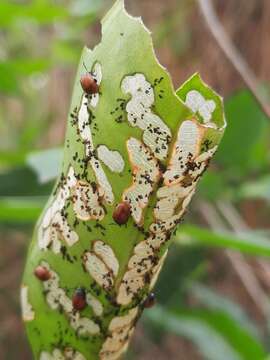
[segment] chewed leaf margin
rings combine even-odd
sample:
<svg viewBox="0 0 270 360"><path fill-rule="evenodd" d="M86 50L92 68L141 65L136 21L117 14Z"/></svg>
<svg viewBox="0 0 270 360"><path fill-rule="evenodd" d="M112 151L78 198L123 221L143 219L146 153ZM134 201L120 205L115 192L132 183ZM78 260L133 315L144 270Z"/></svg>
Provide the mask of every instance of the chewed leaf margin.
<svg viewBox="0 0 270 360"><path fill-rule="evenodd" d="M223 102L223 98L220 96L205 83L202 79L198 72L194 74L176 91L177 96L186 104L187 96L189 92L195 90L201 94L207 102L213 100L216 106L212 114L212 122L214 122L220 130L224 130L226 126L226 122ZM201 122L204 120L197 110L196 115Z"/></svg>

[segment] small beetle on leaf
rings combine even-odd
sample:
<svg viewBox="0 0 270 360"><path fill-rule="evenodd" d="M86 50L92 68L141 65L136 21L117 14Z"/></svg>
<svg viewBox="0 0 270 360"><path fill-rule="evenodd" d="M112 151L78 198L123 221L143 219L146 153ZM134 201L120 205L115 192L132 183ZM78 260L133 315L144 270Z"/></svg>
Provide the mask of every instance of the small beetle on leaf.
<svg viewBox="0 0 270 360"><path fill-rule="evenodd" d="M154 293L150 293L146 299L143 304L144 308L152 308L156 303L156 298Z"/></svg>
<svg viewBox="0 0 270 360"><path fill-rule="evenodd" d="M86 294L84 289L82 288L77 288L72 298L72 302L73 306L74 309L79 311L83 310L86 306L87 305L86 298Z"/></svg>
<svg viewBox="0 0 270 360"><path fill-rule="evenodd" d="M113 214L113 218L116 223L120 225L123 225L127 223L131 213L131 211L129 203L125 202L120 202L116 207Z"/></svg>
<svg viewBox="0 0 270 360"><path fill-rule="evenodd" d="M94 78L90 73L87 73L83 75L82 76L80 80L80 81L82 88L83 89L85 93L90 94L95 94L99 92L99 86Z"/></svg>
<svg viewBox="0 0 270 360"><path fill-rule="evenodd" d="M47 281L49 280L51 276L50 272L46 267L42 266L38 266L35 270L34 273L37 278L42 281Z"/></svg>

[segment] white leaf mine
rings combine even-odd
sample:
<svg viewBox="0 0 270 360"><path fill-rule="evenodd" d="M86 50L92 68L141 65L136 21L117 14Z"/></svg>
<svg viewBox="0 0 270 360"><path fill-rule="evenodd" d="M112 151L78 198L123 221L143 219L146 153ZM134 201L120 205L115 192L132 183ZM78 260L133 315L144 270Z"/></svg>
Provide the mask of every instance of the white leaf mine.
<svg viewBox="0 0 270 360"><path fill-rule="evenodd" d="M92 252L86 252L83 257L84 264L85 268L94 280L104 289L108 291L113 287L114 281L113 275L110 269L106 266L104 262Z"/></svg>
<svg viewBox="0 0 270 360"><path fill-rule="evenodd" d="M210 160L217 148L216 146L200 154L204 133L204 127L194 120L187 120L181 124L176 141L173 147L172 155L167 170L163 175L164 181L164 186L157 191L157 201L154 211L154 215L155 221L150 225L148 237L136 246L128 264L127 269L122 279L117 292L117 303L121 305L127 306L135 299L139 292L148 285L152 289L157 279L167 254L166 252L161 259L159 255L162 246L170 239L171 232L181 220L191 200L200 177L206 168ZM140 167L135 160L136 167L140 172Z"/></svg>
<svg viewBox="0 0 270 360"><path fill-rule="evenodd" d="M177 183L184 178L187 170L188 165L191 164L195 156L199 155L201 139L203 135L203 131L201 126L194 120L185 120L180 126L176 142L173 148L173 152L168 166L167 170L164 175L164 181L165 185L171 185Z"/></svg>
<svg viewBox="0 0 270 360"><path fill-rule="evenodd" d="M45 351L41 352L39 360L85 360L85 357L80 353L70 348L66 348L62 353L62 351L58 349L54 349L52 353L46 352Z"/></svg>
<svg viewBox="0 0 270 360"><path fill-rule="evenodd" d="M166 257L165 253L161 259L158 254L161 247L169 238L167 232L159 234L150 233L148 238L137 245L134 250L134 254L131 258L128 264L128 269L125 273L120 284L117 294L117 303L124 306L129 305L140 291L148 285L151 287L156 281L163 264Z"/></svg>
<svg viewBox="0 0 270 360"><path fill-rule="evenodd" d="M85 360L85 357L80 353L71 348L67 348L64 350L64 354L66 358L66 360Z"/></svg>
<svg viewBox="0 0 270 360"><path fill-rule="evenodd" d="M92 75L93 77L96 81L98 85L100 85L102 80L102 68L100 63L96 62L92 71Z"/></svg>
<svg viewBox="0 0 270 360"><path fill-rule="evenodd" d="M134 250L134 254L138 254L145 257L146 258L150 258L150 257L155 255L155 252L159 250L162 245L167 241L168 237L169 236L165 233L161 233L163 232L157 234L153 233L150 232L150 234L148 238L137 245Z"/></svg>
<svg viewBox="0 0 270 360"><path fill-rule="evenodd" d="M103 242L103 241L98 240L94 242L93 249L94 253L101 259L112 272L115 278L118 274L119 267L119 263L111 247Z"/></svg>
<svg viewBox="0 0 270 360"><path fill-rule="evenodd" d="M97 153L99 160L101 160L112 172L119 173L123 172L125 164L124 160L120 153L117 151L113 151L109 149L108 148L108 147L104 145L100 145L97 149Z"/></svg>
<svg viewBox="0 0 270 360"><path fill-rule="evenodd" d="M113 204L114 200L114 195L112 189L112 187L103 169L101 166L100 161L96 158L95 154L94 156L91 155L90 159L90 163L92 167L96 177L98 184L98 189L100 197L104 199L108 204Z"/></svg>
<svg viewBox="0 0 270 360"><path fill-rule="evenodd" d="M94 314L99 317L102 316L103 312L103 306L101 302L91 294L89 293L87 293L86 299L87 303L92 309Z"/></svg>
<svg viewBox="0 0 270 360"><path fill-rule="evenodd" d="M205 132L205 128L194 120L186 120L180 126L176 142L173 148L172 156L170 160L168 168L164 175L164 186L158 190L157 195L158 200L154 210L154 214L156 222L150 226L150 231L157 234L172 230L179 222L183 216L190 201L195 191L195 189L200 177L207 167L218 146L216 146L200 154L200 150Z"/></svg>
<svg viewBox="0 0 270 360"><path fill-rule="evenodd" d="M121 359L122 355L127 351L129 345L129 341L126 341L118 351L116 351L106 350L107 347L109 343L109 337L106 344L107 345L104 351L100 352L99 359L102 360L117 360Z"/></svg>
<svg viewBox="0 0 270 360"><path fill-rule="evenodd" d="M68 246L73 246L79 239L77 233L71 229L67 221L63 215L59 211L51 218L51 225L47 228L40 227L38 231L39 242L39 246L41 250L47 250L51 246L52 251L57 254L60 252L61 246L61 240L64 240Z"/></svg>
<svg viewBox="0 0 270 360"><path fill-rule="evenodd" d="M43 351L40 355L40 360L65 360L65 358L61 351L58 349L54 349L52 353L47 352Z"/></svg>
<svg viewBox="0 0 270 360"><path fill-rule="evenodd" d="M93 250L85 252L83 256L84 267L95 281L104 289L108 291L112 289L114 282L114 280L118 274L119 267L119 263L116 257L112 248L107 244L100 240L96 240L93 244Z"/></svg>
<svg viewBox="0 0 270 360"><path fill-rule="evenodd" d="M122 332L116 332L112 333L112 336L108 337L107 338L105 343L104 343L106 351L103 352L103 356L107 353L110 357L112 356L116 357L116 353L119 357L119 352L123 354L123 346L125 349L125 346L129 341L134 331L134 329L124 329L120 331Z"/></svg>
<svg viewBox="0 0 270 360"><path fill-rule="evenodd" d="M84 142L86 150L86 154L89 155L89 153L93 152L94 148L92 135L90 127L90 116L88 108L88 95L84 94L82 98L81 104L78 113L78 127L80 134L81 137Z"/></svg>
<svg viewBox="0 0 270 360"><path fill-rule="evenodd" d="M124 306L129 305L135 298L138 293L148 285L151 288L156 281L159 273L163 265L166 255L164 255L160 260L158 253L161 247L167 240L167 232L161 235L150 234L148 239L140 243L135 247L134 252L135 253L131 258L128 265L128 269L125 273L121 281L117 294L117 303ZM139 255L135 254L139 252Z"/></svg>
<svg viewBox="0 0 270 360"><path fill-rule="evenodd" d="M138 245L135 246L134 250L134 254L137 255L146 257L154 255L154 250L153 246L148 246L145 242L149 240L143 240L145 241L141 241Z"/></svg>
<svg viewBox="0 0 270 360"><path fill-rule="evenodd" d="M78 181L73 189L72 194L73 208L77 218L83 221L94 220L101 220L104 218L105 212L99 201L99 197L97 189L94 189L92 185L87 182L83 181Z"/></svg>
<svg viewBox="0 0 270 360"><path fill-rule="evenodd" d="M155 185L158 181L160 176L160 172L158 163L154 156L151 153L148 148L143 145L140 141L134 138L130 138L127 142L127 147L131 165L132 167L133 183L131 187L124 191L123 196L123 201L126 201L130 204L132 217L137 224L142 224L143 220L143 212L144 208L148 205L149 198L153 190Z"/></svg>
<svg viewBox="0 0 270 360"><path fill-rule="evenodd" d="M113 287L115 277L117 276L119 268L119 263L111 247L100 240L96 240L93 245L93 251L85 252L83 256L83 260L85 268L94 280L104 289L108 291Z"/></svg>
<svg viewBox="0 0 270 360"><path fill-rule="evenodd" d="M138 292L144 288L146 284L145 282L144 275L140 276L140 274L135 270L137 269L130 269L125 273L123 277L117 293L117 303L124 306L130 304L138 293Z"/></svg>
<svg viewBox="0 0 270 360"><path fill-rule="evenodd" d="M22 285L20 293L20 298L22 315L23 321L28 322L33 321L35 317L35 313L29 301L28 294L28 286L24 285Z"/></svg>
<svg viewBox="0 0 270 360"><path fill-rule="evenodd" d="M91 73L93 77L96 81L98 85L100 85L102 80L102 68L100 63L96 62ZM90 97L90 106L93 106L91 107L96 108L99 102L100 96L100 94L98 93L94 94L93 93Z"/></svg>
<svg viewBox="0 0 270 360"><path fill-rule="evenodd" d="M152 108L155 102L155 97L152 85L148 82L143 74L136 74L132 76L126 76L121 84L122 90L125 94L130 94L131 98L126 107L129 123L134 127L139 127L143 132L143 141L151 150L157 159L162 160L166 159L168 152L168 146L172 138L170 129L167 126L159 116L153 113Z"/></svg>
<svg viewBox="0 0 270 360"><path fill-rule="evenodd" d="M191 109L193 113L197 113L197 111L202 118L203 118L204 122L205 125L209 127L217 128L216 124L212 122L211 123L212 117L212 113L215 111L216 107L216 103L212 100L206 100L200 92L196 90L192 90L187 93L185 104Z"/></svg>
<svg viewBox="0 0 270 360"><path fill-rule="evenodd" d="M72 314L72 316L70 320L70 324L76 331L77 335L83 337L87 337L98 334L100 333L100 329L98 324L97 324L92 320L88 318L84 317L81 317L79 312L77 312Z"/></svg>
<svg viewBox="0 0 270 360"><path fill-rule="evenodd" d="M186 208L180 205L184 200L190 193L194 189L194 185L185 188L180 185L182 184L177 184L169 187L167 186L160 189L157 193L158 202L155 207L154 212L155 219L160 222L171 222L175 215L179 214L180 218L181 217ZM177 207L179 209L177 212Z"/></svg>
<svg viewBox="0 0 270 360"><path fill-rule="evenodd" d="M160 259L158 253L161 247L169 238L167 232L155 234L150 231L149 237L145 240L141 242L134 248L134 252L129 261L127 270L122 279L117 294L117 303L125 306L130 304L141 290L146 286L152 284L153 278L157 277L156 273L161 269L164 260Z"/></svg>
<svg viewBox="0 0 270 360"><path fill-rule="evenodd" d="M134 254L130 259L128 264L128 268L131 269L130 272L134 271L134 275L136 274L142 276L152 268L152 255L146 256L143 254Z"/></svg>
<svg viewBox="0 0 270 360"><path fill-rule="evenodd" d="M73 246L79 239L79 238L76 232L71 230L71 229L66 218L59 212L58 211L55 215L55 217L53 219L53 223L52 225L57 229L58 233L62 239L63 240L66 242L69 247Z"/></svg>
<svg viewBox="0 0 270 360"><path fill-rule="evenodd" d="M90 125L90 116L88 108L88 95L83 95L80 108L78 114L78 127L81 138L85 146L85 150L86 156L95 174L98 184L99 196L103 198L107 203L112 204L114 200L114 196L113 193L112 188L103 169L99 160L96 155Z"/></svg>
<svg viewBox="0 0 270 360"><path fill-rule="evenodd" d="M109 334L106 339L99 354L99 358L102 360L116 360L120 358L123 353L127 350L128 344L132 335L134 331L134 327L138 313L138 308L136 307L128 311L128 315L120 316L116 317L112 319L109 325Z"/></svg>
<svg viewBox="0 0 270 360"><path fill-rule="evenodd" d="M68 246L72 246L80 239L75 231L71 229L65 216L63 213L66 201L71 197L71 192L77 181L74 171L73 167L70 167L67 174L66 178L60 183L59 188L56 194L54 201L46 211L41 223L38 229L38 243L41 250L47 250L49 246L52 246L52 251L59 254L61 246L61 241L65 241Z"/></svg>
<svg viewBox="0 0 270 360"><path fill-rule="evenodd" d="M175 225L180 221L185 212L194 193L200 177L207 167L210 160L216 151L217 146L214 147L199 155L198 152L194 153L184 162L182 156L178 157L174 154L168 171L164 175L164 180L165 186L160 189L157 193L158 200L154 211L154 215L156 220L156 224L153 224L149 229L155 233L172 230ZM182 155L185 151L180 141L176 146ZM179 169L182 175L178 177ZM199 144L201 144L202 137L199 140Z"/></svg>
<svg viewBox="0 0 270 360"><path fill-rule="evenodd" d="M122 328L130 326L131 322L132 324L136 318L138 314L138 310L140 310L136 307L128 311L127 315L116 317L111 320L109 327L109 331L112 332L122 329Z"/></svg>
<svg viewBox="0 0 270 360"><path fill-rule="evenodd" d="M46 300L49 306L53 310L57 310L65 313L70 322L71 327L75 330L78 336L89 336L94 335L99 333L100 331L99 325L90 319L81 316L79 312L75 312L73 308L72 301L66 294L65 290L61 288L59 284L60 280L58 274L52 270L47 262L44 261L40 264L47 269L48 269L51 275L49 280L43 282L43 284L46 296Z"/></svg>

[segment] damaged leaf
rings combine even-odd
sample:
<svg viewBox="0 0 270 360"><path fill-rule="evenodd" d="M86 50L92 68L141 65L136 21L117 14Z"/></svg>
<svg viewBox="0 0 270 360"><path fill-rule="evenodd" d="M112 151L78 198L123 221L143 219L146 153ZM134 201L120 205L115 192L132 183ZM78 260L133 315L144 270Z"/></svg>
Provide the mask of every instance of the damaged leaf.
<svg viewBox="0 0 270 360"><path fill-rule="evenodd" d="M28 335L36 359L76 358L89 360L96 359L111 360L119 358L127 349L137 321L145 307L145 303L155 284L167 255L172 234L182 219L195 191L198 182L216 151L226 125L221 98L205 85L198 75L193 76L175 93L169 74L159 63L155 55L150 34L140 19L131 17L125 10L123 0L118 0L102 22L102 42L92 50L84 48L77 75L68 120L62 169L52 194L37 224L28 255L23 283L28 289L27 309L36 316L26 323ZM40 266L45 267L52 275L44 282L35 276L35 269ZM83 306L78 306L76 301L72 301L75 289L80 289L85 296ZM124 219L119 220L116 215L121 211L125 207ZM85 82L86 78L91 80L91 89Z"/></svg>

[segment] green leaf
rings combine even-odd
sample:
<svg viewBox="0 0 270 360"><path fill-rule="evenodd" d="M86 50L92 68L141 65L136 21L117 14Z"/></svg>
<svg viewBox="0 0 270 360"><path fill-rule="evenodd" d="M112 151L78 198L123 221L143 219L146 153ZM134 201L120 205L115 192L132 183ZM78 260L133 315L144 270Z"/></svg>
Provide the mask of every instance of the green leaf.
<svg viewBox="0 0 270 360"><path fill-rule="evenodd" d="M212 114L212 121L220 127L224 127L226 123L224 115L224 110L223 105L222 98L217 94L208 86L203 82L199 74L197 73L188 80L177 90L177 94L182 101L186 103L187 99L187 94L191 91L197 90L203 97L205 101L214 101L215 105L215 108ZM196 115L200 118L203 123L206 120L201 115L200 111L195 111Z"/></svg>
<svg viewBox="0 0 270 360"><path fill-rule="evenodd" d="M206 252L201 248L181 247L174 244L173 245L160 276L155 291L158 301L161 305L168 304L173 305L177 303L178 307L180 303L184 302L184 298L186 294L186 287L188 282L202 277L207 274L207 265L205 260Z"/></svg>
<svg viewBox="0 0 270 360"><path fill-rule="evenodd" d="M265 355L263 347L251 336L233 320L225 314L221 312L212 312L205 310L186 310L174 312L170 312L159 306L157 306L145 315L146 319L154 323L165 331L171 332L177 335L185 337L194 342L204 357L210 360L237 360L264 359Z"/></svg>
<svg viewBox="0 0 270 360"><path fill-rule="evenodd" d="M93 16L100 10L103 3L103 0L90 0L92 1L86 0L73 0L70 5L69 9L71 14L75 16L81 17L84 16Z"/></svg>
<svg viewBox="0 0 270 360"><path fill-rule="evenodd" d="M202 179L198 187L198 194L209 201L216 201L217 199L223 195L226 190L226 182L222 173L215 172L210 169L209 170Z"/></svg>
<svg viewBox="0 0 270 360"><path fill-rule="evenodd" d="M36 221L42 210L46 202L47 197L0 197L0 223L32 223Z"/></svg>
<svg viewBox="0 0 270 360"><path fill-rule="evenodd" d="M47 70L49 67L49 61L45 59L31 59L31 60L23 58L18 58L20 59L5 61L6 62L0 61L0 92L8 94L17 94L20 89L20 80L21 78L29 75Z"/></svg>
<svg viewBox="0 0 270 360"><path fill-rule="evenodd" d="M216 159L220 164L227 168L227 171L231 172L231 176L237 174L242 174L249 170L257 168L261 166L260 162L263 157L254 157L258 151L258 146L263 147L265 153L269 153L266 141L264 141L266 131L269 135L268 121L267 117L262 111L251 93L247 90L243 90L234 95L225 102L225 111L228 124L226 132L217 154Z"/></svg>
<svg viewBox="0 0 270 360"><path fill-rule="evenodd" d="M64 6L58 6L54 5L48 1L34 1L30 4L22 4L11 2L7 0L1 0L0 5L0 23L1 27L6 27L12 25L16 21L20 19L29 19L36 20L39 24L44 25L52 22L56 20L60 20L66 18L68 15L68 13Z"/></svg>
<svg viewBox="0 0 270 360"><path fill-rule="evenodd" d="M26 9L23 15L23 16L28 17L34 19L38 21L39 25L46 24L53 22L56 20L62 20L67 18L69 14L65 6L57 6L52 3L53 2L45 1L39 1L33 3L31 7L30 5L27 10Z"/></svg>
<svg viewBox="0 0 270 360"><path fill-rule="evenodd" d="M15 94L19 92L19 84L17 81L17 79L16 74L13 73L11 67L9 71L8 69L8 65L7 67L6 64L0 63L0 79L1 77L0 86L0 93L13 94Z"/></svg>
<svg viewBox="0 0 270 360"><path fill-rule="evenodd" d="M53 184L49 183L45 185L40 185L37 180L35 173L27 167L18 167L14 168L8 169L0 171L0 196L38 196L43 195L47 196L52 189L52 185Z"/></svg>
<svg viewBox="0 0 270 360"><path fill-rule="evenodd" d="M224 233L212 231L194 226L190 225L185 225L180 227L176 234L175 238L175 242L180 245L188 244L192 245L211 246L235 250L245 253L253 255L262 256L270 256L270 241L263 237L252 234L240 236L236 235L232 233Z"/></svg>
<svg viewBox="0 0 270 360"><path fill-rule="evenodd" d="M27 152L21 151L8 150L6 151L0 151L0 169L3 167L7 167L17 165L23 165L24 163L26 158Z"/></svg>
<svg viewBox="0 0 270 360"><path fill-rule="evenodd" d="M259 178L258 179L253 181L247 182L241 185L237 192L236 196L240 198L255 198L270 201L270 175L266 175L266 176Z"/></svg>
<svg viewBox="0 0 270 360"><path fill-rule="evenodd" d="M73 64L77 62L79 60L81 52L81 47L76 40L72 41L63 40L61 41L55 42L53 45L53 56L54 60L63 66L63 64Z"/></svg>
<svg viewBox="0 0 270 360"><path fill-rule="evenodd" d="M26 162L31 169L35 172L38 178L39 182L43 184L55 179L59 175L60 171L60 167L63 159L63 149L59 148L54 149L50 149L32 153L27 156Z"/></svg>
<svg viewBox="0 0 270 360"><path fill-rule="evenodd" d="M231 300L223 295L221 295L207 287L199 283L193 282L189 288L190 292L200 303L206 307L215 311L220 311L229 316L237 323L242 327L248 331L250 335L256 337L258 340L260 336L260 331L244 311L241 306Z"/></svg>
<svg viewBox="0 0 270 360"><path fill-rule="evenodd" d="M47 70L50 64L49 60L47 59L41 58L33 59L23 58L19 58L12 61L8 60L10 61L4 63L0 63L0 69L2 66L3 70L9 71L13 71L19 75L27 75L31 74L35 72L41 72Z"/></svg>

